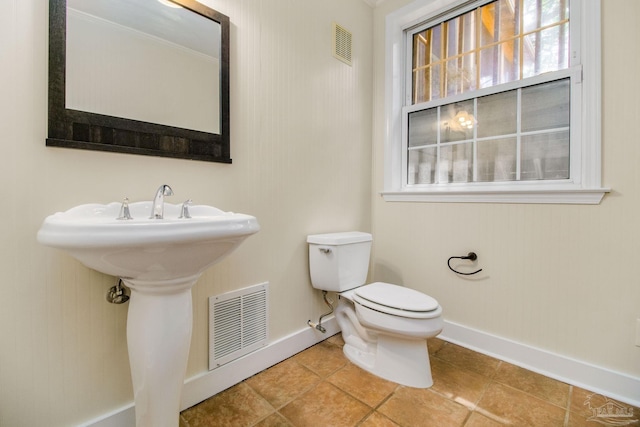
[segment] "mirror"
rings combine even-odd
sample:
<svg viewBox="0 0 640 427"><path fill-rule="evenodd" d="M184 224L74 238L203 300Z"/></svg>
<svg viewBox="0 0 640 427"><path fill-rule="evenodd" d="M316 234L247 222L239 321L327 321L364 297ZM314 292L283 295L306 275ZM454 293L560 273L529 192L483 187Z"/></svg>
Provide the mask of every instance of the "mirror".
<svg viewBox="0 0 640 427"><path fill-rule="evenodd" d="M54 146L171 157L231 163L229 141L229 18L193 0L50 0L49 103L49 133L46 145Z"/></svg>

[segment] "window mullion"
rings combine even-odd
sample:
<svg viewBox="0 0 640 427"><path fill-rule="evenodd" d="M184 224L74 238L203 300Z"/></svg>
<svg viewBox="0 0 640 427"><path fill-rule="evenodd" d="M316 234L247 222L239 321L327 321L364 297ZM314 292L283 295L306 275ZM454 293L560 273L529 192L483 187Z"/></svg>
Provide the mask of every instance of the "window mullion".
<svg viewBox="0 0 640 427"><path fill-rule="evenodd" d="M476 67L475 74L475 88L478 89L481 87L481 73L480 44L480 38L482 25L481 16L481 9L477 8L475 11L476 15L475 30L475 38L473 47L475 54L475 63Z"/></svg>
<svg viewBox="0 0 640 427"><path fill-rule="evenodd" d="M441 108L440 105L437 109L437 120L438 126L436 134L436 168L434 179L433 181L436 183L439 183L440 176L441 160L441 133L442 127L440 126L441 120Z"/></svg>
<svg viewBox="0 0 640 427"><path fill-rule="evenodd" d="M474 98L473 116L475 123L473 123L473 129L472 154L473 160L472 175L472 181L475 182L478 180L478 160L477 156L478 146L477 123L478 111L478 98Z"/></svg>
<svg viewBox="0 0 640 427"><path fill-rule="evenodd" d="M518 66L519 78L521 81L524 77L524 53L525 49L524 30L524 0L519 0L519 17L518 30L519 54L519 62Z"/></svg>
<svg viewBox="0 0 640 427"><path fill-rule="evenodd" d="M446 21L441 24L441 31L440 38L441 50L440 65L441 69L440 78L440 98L446 98L447 83L448 77L446 62L447 54L447 47L448 25Z"/></svg>
<svg viewBox="0 0 640 427"><path fill-rule="evenodd" d="M521 181L521 122L522 107L521 102L522 92L522 88L517 89L516 122L516 176L515 181Z"/></svg>

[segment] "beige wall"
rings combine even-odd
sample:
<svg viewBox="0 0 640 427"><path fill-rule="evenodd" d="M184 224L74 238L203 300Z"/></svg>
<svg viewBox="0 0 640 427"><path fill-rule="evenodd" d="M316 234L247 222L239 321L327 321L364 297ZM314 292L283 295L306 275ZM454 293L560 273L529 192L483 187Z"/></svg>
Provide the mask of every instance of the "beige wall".
<svg viewBox="0 0 640 427"><path fill-rule="evenodd" d="M47 2L40 0L6 0L0 18L0 136L1 140L0 257L2 296L0 300L0 426L69 426L101 416L132 401L125 332L127 305L110 305L103 298L115 279L89 270L62 252L38 245L34 237L45 215L83 203L115 201L127 196L132 200L148 200L159 184L170 183L176 195L169 201L179 203L188 198L224 209L254 214L263 228L228 259L206 272L194 288L194 331L187 376L207 371L207 296L267 281L271 284L270 334L272 341L304 328L308 319L318 316L324 309L319 293L312 290L308 280L306 234L338 230L371 228L371 199L372 9L360 0L202 0L231 17L231 77L232 165L45 147L47 123ZM334 20L354 33L354 64L351 68L331 56L331 25Z"/></svg>
<svg viewBox="0 0 640 427"><path fill-rule="evenodd" d="M635 274L640 203L640 175L637 171L640 145L633 127L640 113L637 102L640 90L632 82L632 71L640 68L637 41L640 36L634 17L640 16L640 4L634 0L603 2L603 184L614 189L599 206L387 203L372 193L382 190L382 149L384 130L384 15L409 1L387 0L373 12L360 0L214 0L202 1L232 17L232 165L44 147L47 109L47 9L40 0L7 0L0 18L0 99L1 177L0 208L0 270L3 274L0 304L0 426L72 425L106 413L132 401L125 339L126 307L104 303L104 295L114 279L86 269L63 253L36 244L35 234L45 215L82 203L148 199L160 183L172 184L175 203L187 199L257 216L263 228L228 259L208 271L194 288L194 331L188 377L207 370L207 296L269 280L271 284L271 339L277 339L299 329L324 310L317 292L312 291L308 281L305 234L325 231L374 228L373 279L397 282L430 293L442 303L447 320L634 376L640 377L640 348L634 346L635 319L640 317L640 288ZM334 20L354 33L354 66L350 68L330 56L331 24ZM446 267L447 256L477 251L486 279L474 281L453 276Z"/></svg>
<svg viewBox="0 0 640 427"><path fill-rule="evenodd" d="M392 203L374 195L373 209L374 257L374 279L393 281L421 290L435 297L443 307L446 320L635 377L640 377L640 347L634 346L636 321L640 316L640 289L636 268L640 234L638 215L640 208L639 138L635 128L640 112L638 101L640 90L628 74L640 68L638 44L640 30L635 20L640 14L640 3L635 0L603 2L603 185L614 189L599 206L486 204ZM374 169L373 192L383 189L384 85L384 15L410 2L402 0L388 0L374 11ZM449 256L465 254L470 251L477 252L482 273L481 280L458 277L448 270L446 263Z"/></svg>

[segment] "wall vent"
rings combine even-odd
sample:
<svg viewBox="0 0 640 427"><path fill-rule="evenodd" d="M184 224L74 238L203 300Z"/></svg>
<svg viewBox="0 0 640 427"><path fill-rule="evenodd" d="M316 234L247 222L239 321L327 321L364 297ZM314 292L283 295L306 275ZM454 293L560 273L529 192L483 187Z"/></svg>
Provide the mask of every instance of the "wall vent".
<svg viewBox="0 0 640 427"><path fill-rule="evenodd" d="M268 337L268 281L261 284L215 296L209 297L209 371L266 345Z"/></svg>
<svg viewBox="0 0 640 427"><path fill-rule="evenodd" d="M333 41L334 51L333 55L338 59L347 64L351 66L352 64L352 33L347 30L343 27L333 22Z"/></svg>

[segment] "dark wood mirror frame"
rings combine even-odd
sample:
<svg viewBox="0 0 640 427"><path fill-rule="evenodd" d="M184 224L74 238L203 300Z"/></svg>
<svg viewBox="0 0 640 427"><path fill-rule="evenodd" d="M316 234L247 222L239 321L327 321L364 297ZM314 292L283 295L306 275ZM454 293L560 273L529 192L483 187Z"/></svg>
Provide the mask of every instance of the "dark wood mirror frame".
<svg viewBox="0 0 640 427"><path fill-rule="evenodd" d="M215 21L221 25L220 92L220 134L210 133L75 110L67 109L65 102L66 38L66 0L49 0L49 54L48 131L47 146L52 146L136 154L218 162L231 163L230 150L229 44L230 22L228 17L193 0L171 0L193 12Z"/></svg>

